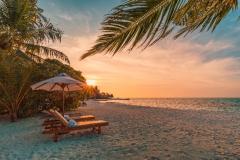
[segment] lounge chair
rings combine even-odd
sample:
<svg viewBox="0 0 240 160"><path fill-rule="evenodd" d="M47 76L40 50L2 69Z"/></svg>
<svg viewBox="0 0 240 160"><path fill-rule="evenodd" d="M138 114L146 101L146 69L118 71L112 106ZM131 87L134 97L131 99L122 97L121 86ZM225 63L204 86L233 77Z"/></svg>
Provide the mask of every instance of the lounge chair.
<svg viewBox="0 0 240 160"><path fill-rule="evenodd" d="M83 121L94 120L95 118L95 116L91 115L83 115L85 116L78 114L66 114L70 117L76 121ZM47 112L44 112L48 114L48 118L44 120L43 124L41 125L46 126L53 124L54 123L59 123L59 119L58 121L56 118L55 119L51 113L50 114L48 110Z"/></svg>
<svg viewBox="0 0 240 160"><path fill-rule="evenodd" d="M91 115L87 115L83 116L79 116L73 117L70 118L76 121L85 121L94 120L95 118L95 116ZM58 120L54 118L50 118L52 119L48 119L44 120L43 124L41 125L45 126L50 125L53 123L59 123L59 120Z"/></svg>
<svg viewBox="0 0 240 160"><path fill-rule="evenodd" d="M92 132L95 133L100 134L101 132L101 127L103 126L107 126L109 123L106 121L101 120L83 121L78 121L76 126L72 127L69 127L68 122L60 113L53 110L48 111L58 120L61 122L61 125L53 126L45 131L47 134L51 134L53 135L53 139L56 143L59 139L59 136L62 135L67 134L78 131L85 129L92 129Z"/></svg>
<svg viewBox="0 0 240 160"><path fill-rule="evenodd" d="M66 115L69 115L70 117L81 116L82 116L82 113L80 111L76 110L77 111L71 111L63 113ZM41 112L46 114L45 115L44 118L51 118L52 116L53 115L49 114L48 110L45 110Z"/></svg>
<svg viewBox="0 0 240 160"><path fill-rule="evenodd" d="M52 120L45 120L42 125L44 127L44 131L41 133L45 134L45 129L48 129L54 127L52 126L57 126L61 125L61 122L59 120L55 119L50 119ZM95 119L95 116L89 115L85 115L87 116L82 116L74 118L75 117L71 117L71 119L75 120L76 122L85 121L90 121Z"/></svg>
<svg viewBox="0 0 240 160"><path fill-rule="evenodd" d="M44 112L47 114L48 114L49 118L45 120L44 121L42 125L43 127L44 125L44 131L43 129L42 134L46 134L48 133L48 129L53 128L51 127L56 127L61 125L61 122L57 119L55 118L53 114L48 111ZM87 121L94 120L95 118L95 116L91 115L86 115L82 116L73 116L75 117L71 116L71 118L69 115L69 117L77 122L82 121ZM54 110L54 111L59 113L60 114L58 111Z"/></svg>

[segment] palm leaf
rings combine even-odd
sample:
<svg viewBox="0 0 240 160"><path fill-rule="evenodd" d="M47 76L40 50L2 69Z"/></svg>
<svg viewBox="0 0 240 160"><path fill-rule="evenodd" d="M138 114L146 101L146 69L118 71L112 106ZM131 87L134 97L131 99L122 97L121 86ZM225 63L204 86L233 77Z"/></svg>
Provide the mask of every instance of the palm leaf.
<svg viewBox="0 0 240 160"><path fill-rule="evenodd" d="M4 41L0 41L0 48L7 50L12 53L15 53L20 50L24 53L36 60L36 59L40 60L45 57L55 58L69 63L69 60L66 55L59 51L41 45L50 42L54 42L58 41L61 42L61 38L63 34L61 30L55 27L43 14L43 10L37 6L37 0L0 0L0 40L4 39Z"/></svg>
<svg viewBox="0 0 240 160"><path fill-rule="evenodd" d="M25 43L23 47L25 51L22 51L26 53L31 57L40 59L41 57L50 58L55 58L60 59L65 62L70 63L69 59L68 58L64 53L54 49L44 46L39 45L37 44L33 44Z"/></svg>
<svg viewBox="0 0 240 160"><path fill-rule="evenodd" d="M94 46L81 57L83 59L89 56L102 52L114 54L126 48L130 50L130 51L137 46L146 47L154 44L167 36L173 35L176 38L190 33L199 29L202 31L213 31L226 15L232 10L236 10L238 5L237 0L165 0L126 0L123 4L114 8L110 14L108 14L102 24L102 28L101 29L102 33L96 41Z"/></svg>

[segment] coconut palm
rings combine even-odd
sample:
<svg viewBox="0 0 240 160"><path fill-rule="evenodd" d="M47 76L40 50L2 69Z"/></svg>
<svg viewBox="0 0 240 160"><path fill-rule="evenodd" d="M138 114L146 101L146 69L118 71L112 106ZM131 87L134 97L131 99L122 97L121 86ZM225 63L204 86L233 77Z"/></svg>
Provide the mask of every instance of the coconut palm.
<svg viewBox="0 0 240 160"><path fill-rule="evenodd" d="M145 48L154 44L160 40L168 36L172 36L176 38L187 35L197 30L201 32L204 31L214 31L219 24L231 11L235 11L238 6L238 0L125 0L122 4L114 8L111 13L107 15L105 19L102 23L101 34L96 41L95 45L81 57L83 59L94 54L103 52L108 53L115 54L125 48L131 50L137 46Z"/></svg>
<svg viewBox="0 0 240 160"><path fill-rule="evenodd" d="M37 0L0 0L0 49L4 50L11 54L24 54L31 58L35 60L40 61L45 58L54 58L65 61L65 62L69 63L67 56L63 53L54 49L44 46L45 43L51 42L60 41L63 33L60 29L54 27L52 23L43 15L43 10L37 6Z"/></svg>

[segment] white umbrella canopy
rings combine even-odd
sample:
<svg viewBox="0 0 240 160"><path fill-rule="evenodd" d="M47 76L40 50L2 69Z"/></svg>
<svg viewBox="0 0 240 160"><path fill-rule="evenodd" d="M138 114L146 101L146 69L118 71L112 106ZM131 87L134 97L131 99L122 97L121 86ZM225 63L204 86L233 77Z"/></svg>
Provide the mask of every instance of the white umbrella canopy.
<svg viewBox="0 0 240 160"><path fill-rule="evenodd" d="M65 99L64 92L67 91L78 91L83 89L83 88L86 84L75 79L74 79L66 74L67 73L61 73L56 76L52 78L42 81L39 82L35 84L31 85L32 90L37 90L54 91L62 91L63 95L63 115L64 113L64 105Z"/></svg>

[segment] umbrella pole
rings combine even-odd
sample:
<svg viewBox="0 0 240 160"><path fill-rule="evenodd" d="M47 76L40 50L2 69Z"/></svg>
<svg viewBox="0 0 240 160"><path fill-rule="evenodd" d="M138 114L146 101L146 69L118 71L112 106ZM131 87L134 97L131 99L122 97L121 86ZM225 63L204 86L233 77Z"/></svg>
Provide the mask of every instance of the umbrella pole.
<svg viewBox="0 0 240 160"><path fill-rule="evenodd" d="M62 99L63 97L63 114L64 116L64 111L65 99L64 93L64 89L63 87L62 97L63 95Z"/></svg>

